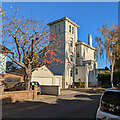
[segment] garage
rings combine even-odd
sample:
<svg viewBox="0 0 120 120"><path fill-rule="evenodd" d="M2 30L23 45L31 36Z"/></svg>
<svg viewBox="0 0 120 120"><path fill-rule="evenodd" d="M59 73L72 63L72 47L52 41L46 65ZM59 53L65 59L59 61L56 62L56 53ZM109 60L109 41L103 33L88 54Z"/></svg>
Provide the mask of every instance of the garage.
<svg viewBox="0 0 120 120"><path fill-rule="evenodd" d="M51 78L34 78L30 81L35 81L39 82L40 85L52 85L53 83L53 79Z"/></svg>

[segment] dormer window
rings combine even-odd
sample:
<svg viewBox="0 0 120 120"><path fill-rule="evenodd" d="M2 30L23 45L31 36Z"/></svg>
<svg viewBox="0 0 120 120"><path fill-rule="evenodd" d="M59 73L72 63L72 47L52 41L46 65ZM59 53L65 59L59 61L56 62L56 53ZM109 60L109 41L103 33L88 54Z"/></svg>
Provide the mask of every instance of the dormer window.
<svg viewBox="0 0 120 120"><path fill-rule="evenodd" d="M69 31L71 34L71 25L69 25Z"/></svg>

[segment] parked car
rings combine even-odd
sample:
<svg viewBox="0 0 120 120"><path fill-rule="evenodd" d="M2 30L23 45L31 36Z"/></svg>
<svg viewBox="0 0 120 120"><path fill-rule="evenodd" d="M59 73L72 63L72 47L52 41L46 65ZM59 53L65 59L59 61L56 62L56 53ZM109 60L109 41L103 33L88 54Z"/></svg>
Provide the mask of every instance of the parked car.
<svg viewBox="0 0 120 120"><path fill-rule="evenodd" d="M11 88L10 87L10 91L16 91L21 90L25 90L25 82L20 82L18 83L14 86ZM41 94L41 86L38 82L34 81L35 82L30 82L30 90L33 90L34 89L34 85L37 85L38 86L37 93L37 94Z"/></svg>
<svg viewBox="0 0 120 120"><path fill-rule="evenodd" d="M100 99L100 103L99 107L97 111L96 118L98 120L120 120L120 87L118 86L119 87L110 88L106 90L103 94Z"/></svg>

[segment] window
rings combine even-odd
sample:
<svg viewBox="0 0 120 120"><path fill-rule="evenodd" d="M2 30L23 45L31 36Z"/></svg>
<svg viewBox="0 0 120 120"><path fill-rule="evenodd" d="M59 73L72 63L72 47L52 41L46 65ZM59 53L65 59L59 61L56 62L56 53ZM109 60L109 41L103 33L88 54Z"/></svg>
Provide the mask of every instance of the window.
<svg viewBox="0 0 120 120"><path fill-rule="evenodd" d="M77 53L77 57L79 57L79 53Z"/></svg>
<svg viewBox="0 0 120 120"><path fill-rule="evenodd" d="M71 34L71 25L69 25L69 31Z"/></svg>
<svg viewBox="0 0 120 120"><path fill-rule="evenodd" d="M96 61L97 56L95 51L94 54L94 58Z"/></svg>
<svg viewBox="0 0 120 120"><path fill-rule="evenodd" d="M58 24L58 30L60 33L60 24Z"/></svg>
<svg viewBox="0 0 120 120"><path fill-rule="evenodd" d="M72 78L72 70L70 70L70 75Z"/></svg>
<svg viewBox="0 0 120 120"><path fill-rule="evenodd" d="M17 83L15 82L20 82L20 78L14 78L14 82Z"/></svg>
<svg viewBox="0 0 120 120"><path fill-rule="evenodd" d="M74 27L72 27L72 34L74 34Z"/></svg>
<svg viewBox="0 0 120 120"><path fill-rule="evenodd" d="M10 77L6 77L5 79L7 83L9 83L13 82L13 78Z"/></svg>
<svg viewBox="0 0 120 120"><path fill-rule="evenodd" d="M55 27L55 32L57 32L56 29L56 24Z"/></svg>
<svg viewBox="0 0 120 120"><path fill-rule="evenodd" d="M106 91L103 96L101 101L101 105L100 109L105 112L108 113L120 116L120 93L118 92Z"/></svg>
<svg viewBox="0 0 120 120"><path fill-rule="evenodd" d="M73 47L73 38L70 38L70 46Z"/></svg>
<svg viewBox="0 0 120 120"><path fill-rule="evenodd" d="M73 60L73 52L71 52L70 59L72 62Z"/></svg>
<svg viewBox="0 0 120 120"><path fill-rule="evenodd" d="M78 74L78 69L76 67L76 74Z"/></svg>

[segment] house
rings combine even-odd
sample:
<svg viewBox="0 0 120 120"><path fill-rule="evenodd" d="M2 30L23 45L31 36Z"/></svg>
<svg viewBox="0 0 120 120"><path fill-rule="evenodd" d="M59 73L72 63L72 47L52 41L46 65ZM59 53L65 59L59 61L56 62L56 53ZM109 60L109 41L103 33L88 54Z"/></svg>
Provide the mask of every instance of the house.
<svg viewBox="0 0 120 120"><path fill-rule="evenodd" d="M98 73L110 73L112 71L107 67L105 68L100 68L98 69Z"/></svg>
<svg viewBox="0 0 120 120"><path fill-rule="evenodd" d="M39 78L36 79L37 73L40 80L42 79L46 81L47 82L43 84L48 84L48 80L49 81L49 85L55 85L51 83L53 82L57 83L57 78L58 77L54 78L55 76L59 76L59 80L58 80L60 85L63 89L72 87L75 85L80 83L81 82L86 88L90 86L94 86L97 85L97 69L96 54L96 50L92 45L92 37L93 36L89 35L88 40L88 44L85 43L77 40L77 28L79 28L79 25L78 25L67 17L64 17L60 19L49 23L46 25L49 25L50 29L50 34L53 35L53 34L57 36L59 33L59 40L63 42L61 43L64 43L62 48L59 50L63 51L64 54L62 55L57 54L58 57L64 59L65 63L58 63L58 65L50 64L49 70L46 68L47 72L40 70L41 68L38 69L38 72L33 72L32 76L32 80L36 80ZM49 78L49 75L51 72L51 76ZM55 39L58 40L58 38Z"/></svg>
<svg viewBox="0 0 120 120"><path fill-rule="evenodd" d="M14 73L16 72L12 72L10 73L6 73L2 75L2 80L5 86L4 89L8 89L11 88L19 82L23 82L24 80L24 76L22 74Z"/></svg>
<svg viewBox="0 0 120 120"><path fill-rule="evenodd" d="M77 83L82 82L85 87L92 86L98 85L97 84L97 69L96 54L96 50L93 46L92 48L92 37L90 34L88 37L88 44L85 43L81 41L76 42L76 59L75 74L75 84L79 84Z"/></svg>

